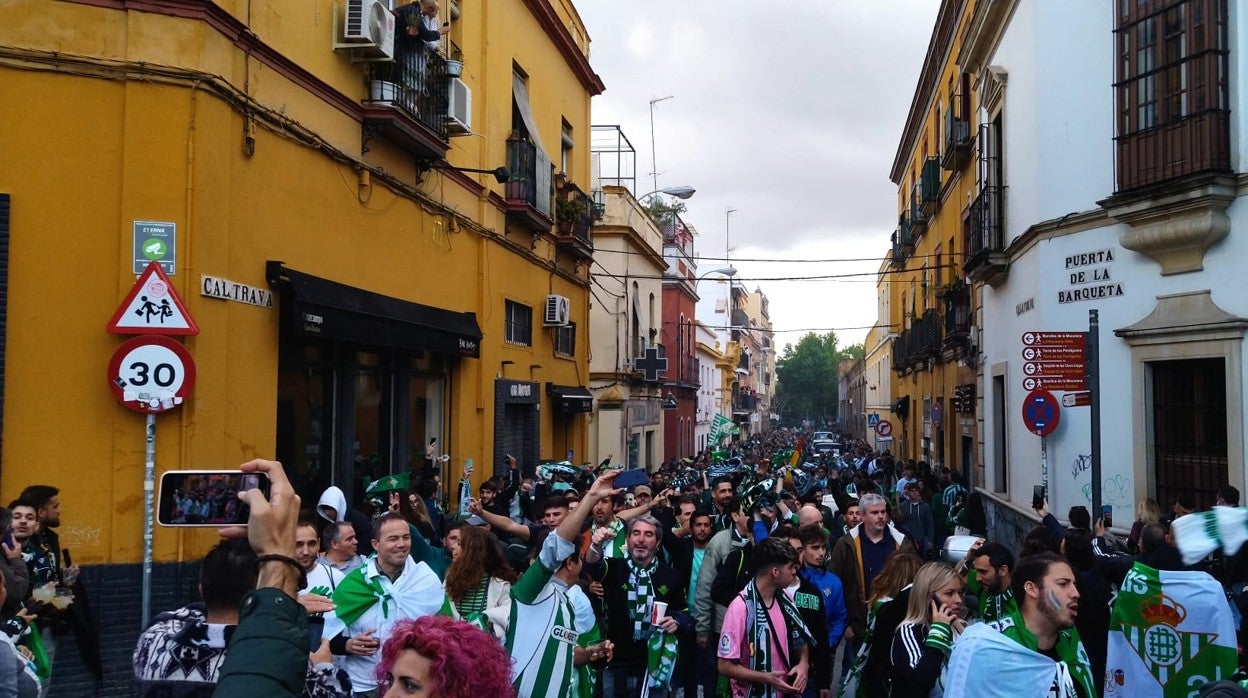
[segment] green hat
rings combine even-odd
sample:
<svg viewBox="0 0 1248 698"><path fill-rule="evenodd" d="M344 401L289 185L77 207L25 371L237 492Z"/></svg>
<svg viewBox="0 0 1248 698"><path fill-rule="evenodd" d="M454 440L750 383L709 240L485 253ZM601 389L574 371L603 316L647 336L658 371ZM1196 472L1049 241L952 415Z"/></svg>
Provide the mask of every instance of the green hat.
<svg viewBox="0 0 1248 698"><path fill-rule="evenodd" d="M369 495L380 494L392 491L405 491L410 489L410 473L399 473L382 477L368 485L365 493Z"/></svg>

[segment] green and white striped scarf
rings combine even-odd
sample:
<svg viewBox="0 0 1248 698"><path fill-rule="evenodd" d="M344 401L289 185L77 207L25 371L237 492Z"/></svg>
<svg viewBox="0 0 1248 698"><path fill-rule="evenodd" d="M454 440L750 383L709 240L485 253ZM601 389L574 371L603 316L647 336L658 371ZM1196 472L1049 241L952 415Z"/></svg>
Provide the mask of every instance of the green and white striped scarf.
<svg viewBox="0 0 1248 698"><path fill-rule="evenodd" d="M1192 565L1221 548L1228 556L1233 555L1248 541L1248 508L1220 506L1215 506L1211 510L1189 514L1175 519L1172 525L1175 545L1181 552L1184 564Z"/></svg>
<svg viewBox="0 0 1248 698"><path fill-rule="evenodd" d="M756 580L751 580L742 593L747 609L745 636L751 642L750 669L765 673L773 671L773 664L770 620L768 616L768 608L763 602L756 585ZM773 603L779 604L786 624L786 636L781 639L778 628L775 635L786 645L785 649L790 669L801 647L813 645L813 637L807 628L799 612L784 590L776 590ZM773 687L757 684L751 684L747 695L751 698L772 698L778 695Z"/></svg>
<svg viewBox="0 0 1248 698"><path fill-rule="evenodd" d="M602 553L602 557L606 559L617 559L627 557L627 534L623 520L617 518L612 520L608 526L614 533L614 537L604 543Z"/></svg>
<svg viewBox="0 0 1248 698"><path fill-rule="evenodd" d="M652 607L654 591L651 578L658 565L657 555L647 567L638 567L630 557L625 558L629 569L628 600L633 626L633 640L645 639L647 633L650 629L649 617Z"/></svg>
<svg viewBox="0 0 1248 698"><path fill-rule="evenodd" d="M647 647L647 664L646 681L641 694L642 698L647 698L650 688L654 687L667 686L671 681L678 653L678 643L676 635L663 632L657 628L648 640Z"/></svg>

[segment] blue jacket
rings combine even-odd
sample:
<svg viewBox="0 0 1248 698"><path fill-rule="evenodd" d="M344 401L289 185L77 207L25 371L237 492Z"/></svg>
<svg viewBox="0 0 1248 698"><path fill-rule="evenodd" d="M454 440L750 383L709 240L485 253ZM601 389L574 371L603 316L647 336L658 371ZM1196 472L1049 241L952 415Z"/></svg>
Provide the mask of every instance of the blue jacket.
<svg viewBox="0 0 1248 698"><path fill-rule="evenodd" d="M800 576L818 588L823 598L827 620L829 648L836 648L843 636L847 623L848 614L841 580L834 573L822 568L809 567L804 565L800 572Z"/></svg>

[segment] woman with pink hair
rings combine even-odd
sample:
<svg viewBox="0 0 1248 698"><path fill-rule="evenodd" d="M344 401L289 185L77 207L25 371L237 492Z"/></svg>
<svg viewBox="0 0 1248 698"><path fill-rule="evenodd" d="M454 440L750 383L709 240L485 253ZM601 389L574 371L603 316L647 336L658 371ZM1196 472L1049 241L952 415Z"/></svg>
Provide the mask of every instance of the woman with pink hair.
<svg viewBox="0 0 1248 698"><path fill-rule="evenodd" d="M383 647L377 675L384 698L424 697L431 698L514 698L510 675L511 660L503 646L487 633L468 623L441 616L426 616L419 619L399 622Z"/></svg>

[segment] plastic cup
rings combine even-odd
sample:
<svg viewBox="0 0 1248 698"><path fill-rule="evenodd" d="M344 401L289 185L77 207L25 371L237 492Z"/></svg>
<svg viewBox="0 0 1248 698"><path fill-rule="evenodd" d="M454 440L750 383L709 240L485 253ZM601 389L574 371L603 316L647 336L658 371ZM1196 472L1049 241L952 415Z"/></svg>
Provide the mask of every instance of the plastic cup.
<svg viewBox="0 0 1248 698"><path fill-rule="evenodd" d="M651 625L658 625L661 620L667 616L667 603L659 601L654 601L652 605L652 612Z"/></svg>

